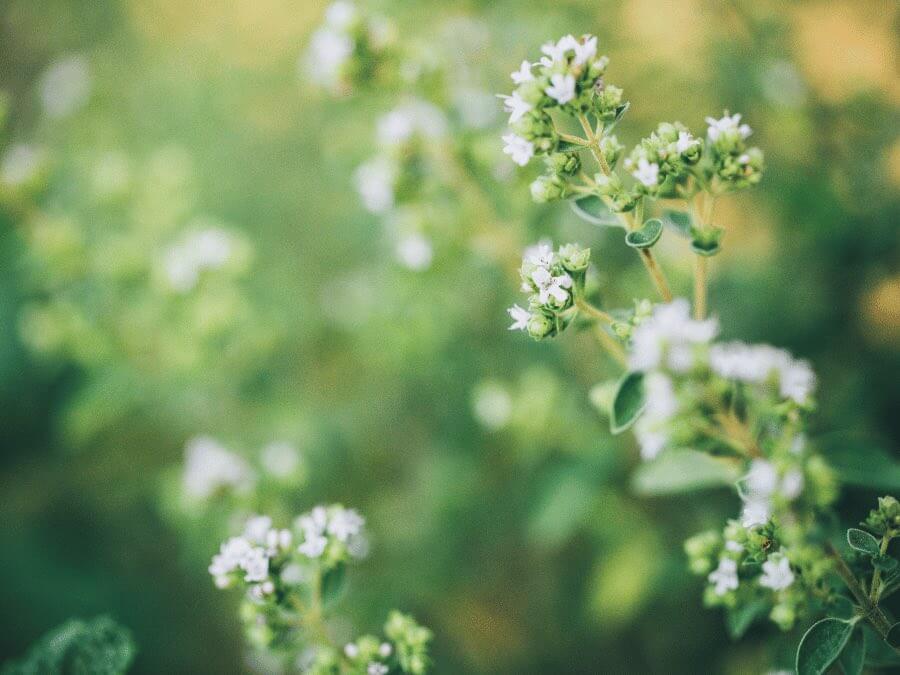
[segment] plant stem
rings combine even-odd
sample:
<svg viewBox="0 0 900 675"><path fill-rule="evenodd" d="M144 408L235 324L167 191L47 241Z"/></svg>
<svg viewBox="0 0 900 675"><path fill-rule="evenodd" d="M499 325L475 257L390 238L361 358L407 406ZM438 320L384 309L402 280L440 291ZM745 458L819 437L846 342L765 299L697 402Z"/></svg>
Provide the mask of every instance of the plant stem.
<svg viewBox="0 0 900 675"><path fill-rule="evenodd" d="M606 332L600 324L594 324L594 332L600 344L615 361L624 367L627 362L627 357L624 349L610 334Z"/></svg>
<svg viewBox="0 0 900 675"><path fill-rule="evenodd" d="M883 590L883 585L881 582L881 569L875 566L870 591L870 598L872 602L877 604ZM889 535L886 533L882 538L880 548L880 552L881 556L884 556L887 550L890 539Z"/></svg>
<svg viewBox="0 0 900 675"><path fill-rule="evenodd" d="M650 274L653 281L659 293L665 302L671 302L673 298L665 277L649 248L639 249L642 261Z"/></svg>
<svg viewBox="0 0 900 675"><path fill-rule="evenodd" d="M694 319L701 320L705 318L707 310L707 257L694 253Z"/></svg>
<svg viewBox="0 0 900 675"><path fill-rule="evenodd" d="M859 604L866 619L885 641L892 625L890 621L884 613L869 597L860 583L835 547L830 542L826 542L825 547L827 553L834 563L836 571ZM900 655L900 648L889 645L896 652Z"/></svg>
<svg viewBox="0 0 900 675"><path fill-rule="evenodd" d="M580 297L575 300L575 304L578 309L588 315L594 318L604 322L610 325L614 324L616 320L613 316L596 307Z"/></svg>

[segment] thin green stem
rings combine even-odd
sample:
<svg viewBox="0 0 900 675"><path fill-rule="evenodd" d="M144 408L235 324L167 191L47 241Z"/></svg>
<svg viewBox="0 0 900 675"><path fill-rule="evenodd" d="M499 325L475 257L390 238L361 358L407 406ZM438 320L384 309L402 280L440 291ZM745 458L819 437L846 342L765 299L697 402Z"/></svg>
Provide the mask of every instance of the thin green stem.
<svg viewBox="0 0 900 675"><path fill-rule="evenodd" d="M880 598L884 586L881 579L881 568L875 567L872 579L872 583L870 591L870 598L872 602L877 604ZM880 555L883 556L886 554L890 538L889 534L887 532L882 538L880 548Z"/></svg>
<svg viewBox="0 0 900 675"><path fill-rule="evenodd" d="M694 258L694 319L701 320L705 318L707 310L707 257L695 253Z"/></svg>
<svg viewBox="0 0 900 675"><path fill-rule="evenodd" d="M834 563L835 569L856 600L865 618L885 641L892 625L890 621L877 604L873 602L836 548L830 542L826 542L825 547L827 553ZM900 648L890 646L894 651L900 654Z"/></svg>
<svg viewBox="0 0 900 675"><path fill-rule="evenodd" d="M614 317L606 312L596 307L580 297L575 300L575 305L579 310L592 317L609 325L613 325L616 321Z"/></svg>

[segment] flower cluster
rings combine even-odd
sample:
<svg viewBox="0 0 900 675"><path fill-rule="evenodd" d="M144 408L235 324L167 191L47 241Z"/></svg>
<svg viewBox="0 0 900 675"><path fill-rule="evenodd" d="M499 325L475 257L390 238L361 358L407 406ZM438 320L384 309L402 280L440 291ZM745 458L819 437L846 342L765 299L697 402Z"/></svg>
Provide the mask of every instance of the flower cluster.
<svg viewBox="0 0 900 675"><path fill-rule="evenodd" d="M623 167L635 180L635 188L637 195L646 194L652 196L676 196L676 185L683 184L690 175L690 170L701 158L703 146L702 141L694 137L688 129L678 121L673 123L660 123L654 133L640 141L623 163ZM610 187L606 186L610 194L620 198Z"/></svg>
<svg viewBox="0 0 900 675"><path fill-rule="evenodd" d="M529 294L528 309L515 305L507 311L514 321L509 330L523 330L537 340L558 334L572 321L577 311L575 307L575 296L584 285L584 279L590 258L590 249L582 248L575 244L563 245L555 253L548 242L541 242L525 252L520 272L522 291Z"/></svg>
<svg viewBox="0 0 900 675"><path fill-rule="evenodd" d="M305 469L303 460L298 450L292 444L282 441L273 442L263 447L253 462L223 446L219 441L209 436L201 435L188 440L185 449L185 462L181 477L181 488L186 508L192 509L220 494L227 493L240 497L249 497L260 484L269 481L291 487L295 486L305 478Z"/></svg>
<svg viewBox="0 0 900 675"><path fill-rule="evenodd" d="M171 289L178 293L188 293L196 287L204 272L229 268L235 271L239 271L245 268L249 248L233 234L217 226L206 226L189 232L165 251L162 261L162 267L164 278Z"/></svg>
<svg viewBox="0 0 900 675"><path fill-rule="evenodd" d="M218 588L240 588L246 592L241 611L248 641L261 652L312 675L385 675L390 672L424 675L430 663L427 650L432 636L429 630L420 626L409 616L392 612L385 626L386 640L367 635L340 646L327 619L326 611L344 585L346 563L364 557L367 549L364 520L356 511L337 505L316 507L296 519L292 528L276 528L269 516L254 516L248 520L242 534L228 539L212 559L209 570Z"/></svg>
<svg viewBox="0 0 900 675"><path fill-rule="evenodd" d="M310 45L300 64L312 81L333 93L345 93L358 83L375 77L382 63L389 58L395 39L395 31L391 23L380 17L366 15L354 4L348 0L337 0L327 7L324 18L324 23L312 36Z"/></svg>
<svg viewBox="0 0 900 675"><path fill-rule="evenodd" d="M727 110L719 120L708 116L707 144L710 163L706 173L710 180L716 180L721 190L742 189L756 184L761 180L764 163L762 151L756 147L749 147L745 141L753 132L748 125L741 122L741 114L729 115Z"/></svg>

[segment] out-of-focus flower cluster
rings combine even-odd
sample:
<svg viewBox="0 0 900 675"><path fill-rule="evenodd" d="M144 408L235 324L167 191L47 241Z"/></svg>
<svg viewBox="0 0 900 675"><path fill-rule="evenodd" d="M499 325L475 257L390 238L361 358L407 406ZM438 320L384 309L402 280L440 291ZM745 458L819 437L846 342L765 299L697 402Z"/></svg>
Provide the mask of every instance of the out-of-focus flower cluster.
<svg viewBox="0 0 900 675"><path fill-rule="evenodd" d="M362 516L352 509L332 505L318 506L296 518L291 528L277 528L269 516L254 516L247 521L242 533L225 541L210 563L209 571L219 589L238 588L245 592L240 611L248 642L274 667L318 675L385 675L390 672L422 675L429 668L428 645L432 636L429 630L420 626L410 617L397 612L391 613L385 626L385 640L367 635L342 644L336 637L342 631L331 624L330 608L344 589L347 564L366 555L368 547Z"/></svg>

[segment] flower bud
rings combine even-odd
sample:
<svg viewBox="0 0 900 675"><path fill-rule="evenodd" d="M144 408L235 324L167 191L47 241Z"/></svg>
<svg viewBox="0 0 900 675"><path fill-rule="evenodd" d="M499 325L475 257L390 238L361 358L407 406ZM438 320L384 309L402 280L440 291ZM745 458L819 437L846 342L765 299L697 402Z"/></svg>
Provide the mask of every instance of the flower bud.
<svg viewBox="0 0 900 675"><path fill-rule="evenodd" d="M575 273L584 271L588 266L590 258L590 248L582 248L576 244L570 244L560 247L558 254L561 263L567 271Z"/></svg>
<svg viewBox="0 0 900 675"><path fill-rule="evenodd" d="M609 136L604 136L600 141L600 149L609 166L614 167L620 158L624 150L624 146L620 143L614 134Z"/></svg>
<svg viewBox="0 0 900 675"><path fill-rule="evenodd" d="M622 104L624 91L615 85L605 85L602 90L596 93L593 101L595 114L600 118L611 122L615 117L617 108Z"/></svg>
<svg viewBox="0 0 900 675"><path fill-rule="evenodd" d="M563 199L566 195L566 183L559 175L544 175L539 177L531 184L530 188L532 199L537 203L544 203Z"/></svg>
<svg viewBox="0 0 900 675"><path fill-rule="evenodd" d="M546 158L546 162L549 170L553 173L560 174L566 174L570 175L575 173L580 169L581 165L580 159L576 153L553 153Z"/></svg>
<svg viewBox="0 0 900 675"><path fill-rule="evenodd" d="M793 626L796 620L796 611L793 606L786 603L781 603L774 606L770 613L769 618L784 631L790 630Z"/></svg>
<svg viewBox="0 0 900 675"><path fill-rule="evenodd" d="M536 340L540 340L552 334L554 330L554 322L552 318L541 312L535 312L529 320L527 326L527 331L531 337Z"/></svg>

